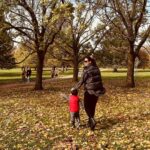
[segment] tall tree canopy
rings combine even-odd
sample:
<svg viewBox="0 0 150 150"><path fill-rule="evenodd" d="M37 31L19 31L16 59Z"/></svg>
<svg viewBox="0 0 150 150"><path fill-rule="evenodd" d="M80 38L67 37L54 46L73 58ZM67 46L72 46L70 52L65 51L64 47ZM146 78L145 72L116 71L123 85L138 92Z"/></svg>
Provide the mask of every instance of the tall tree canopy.
<svg viewBox="0 0 150 150"><path fill-rule="evenodd" d="M44 61L47 51L50 51L50 45L52 45L56 37L61 29L66 17L68 18L70 13L72 10L72 5L70 5L70 3L61 4L63 3L59 0L12 0L7 3L3 3L9 7L9 8L5 16L6 20L5 23L7 27L13 36L14 34L14 41L24 43L24 46L28 47L31 53L36 53L38 58L37 71L36 78L35 89L39 90L43 89L42 84L42 74Z"/></svg>
<svg viewBox="0 0 150 150"><path fill-rule="evenodd" d="M148 16L149 16L148 6L150 2L147 0L134 0L130 1L124 0L103 0L104 10L104 14L106 21L113 25L118 31L123 38L127 41L128 45L127 53L128 55L128 61L127 68L128 66L127 77L127 86L131 87L135 87L134 76L134 68L135 58L137 57L140 50L143 45L147 39L150 33L150 21ZM114 18L118 18L120 25L116 24L116 22L114 22Z"/></svg>
<svg viewBox="0 0 150 150"><path fill-rule="evenodd" d="M84 57L93 53L96 49L100 43L101 39L101 37L103 37L104 32L101 31L104 31L105 30L105 26L103 29L100 30L100 28L98 32L96 28L97 27L96 18L96 8L94 3L91 3L91 1L81 0L76 0L72 2L73 7L74 5L74 10L73 17L67 20L63 29L60 33L60 35L58 39L56 41L56 45L65 53L67 57L66 58L68 62L70 59L70 63L73 64L73 77L74 81L77 81L78 79L78 71L79 63L83 61ZM95 36L98 35L98 34L101 35L102 36L96 39ZM99 34L100 32L103 34Z"/></svg>
<svg viewBox="0 0 150 150"><path fill-rule="evenodd" d="M0 6L0 68L11 68L15 66L15 59L14 59L12 51L13 51L13 43L11 38L8 32L6 31L4 25L5 27L4 22L4 8L3 10Z"/></svg>

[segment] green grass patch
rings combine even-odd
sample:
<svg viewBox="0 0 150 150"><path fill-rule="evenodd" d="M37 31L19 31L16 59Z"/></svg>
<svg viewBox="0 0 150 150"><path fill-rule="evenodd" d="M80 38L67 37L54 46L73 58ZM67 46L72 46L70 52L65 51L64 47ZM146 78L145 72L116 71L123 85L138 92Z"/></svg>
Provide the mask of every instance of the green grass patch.
<svg viewBox="0 0 150 150"><path fill-rule="evenodd" d="M21 72L21 68L15 68L17 69L4 70L0 70L0 83L8 83L21 82L21 77L22 79ZM113 69L109 68L108 69L104 69L102 68L101 70L102 78L107 79L113 79L117 78L119 79L126 78L127 72L126 74L127 70L128 69L118 69L118 72L113 72ZM136 79L141 78L150 78L150 69L144 69L146 70L140 69L136 69L135 72L135 77ZM44 68L43 73L43 79L50 79L51 77L51 70L48 68ZM65 76L63 77L71 76L73 73L73 69L67 69L69 70L64 72L60 71L59 76ZM32 69L32 73L31 80L34 80L36 76L36 71ZM80 71L81 72L82 72L81 68Z"/></svg>
<svg viewBox="0 0 150 150"><path fill-rule="evenodd" d="M20 68L14 68L16 69L12 69L6 70L4 69L0 70L0 83L10 83L21 82L22 78L22 72ZM50 70L46 69L44 70L43 71L43 79L46 79L51 77ZM33 81L36 77L36 71L34 70L32 70L31 81Z"/></svg>
<svg viewBox="0 0 150 150"><path fill-rule="evenodd" d="M127 74L127 69L118 69L118 72L113 72L113 69L101 69L101 74L103 78L113 78L111 79L116 78L126 78ZM136 69L135 72L135 78L149 78L150 76L150 69L144 69L146 70L140 69ZM73 74L73 70L69 70L63 73L60 74L66 76L68 75L72 75Z"/></svg>

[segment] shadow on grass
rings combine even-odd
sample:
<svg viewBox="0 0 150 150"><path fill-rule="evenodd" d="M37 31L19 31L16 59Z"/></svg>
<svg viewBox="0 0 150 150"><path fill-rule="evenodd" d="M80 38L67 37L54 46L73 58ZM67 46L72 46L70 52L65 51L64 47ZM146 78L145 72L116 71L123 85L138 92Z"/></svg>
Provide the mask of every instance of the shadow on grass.
<svg viewBox="0 0 150 150"><path fill-rule="evenodd" d="M97 123L95 131L96 130L106 130L111 128L117 124L123 123L126 122L126 123L131 121L138 120L146 120L150 119L150 112L146 112L148 113L143 113L133 116L127 116L129 115L125 116L121 115L123 116L117 116L110 118L101 118L95 119L98 121L96 121Z"/></svg>
<svg viewBox="0 0 150 150"><path fill-rule="evenodd" d="M116 124L121 123L123 122L123 120L121 120L117 118L104 118L98 121L97 121L97 127L99 127L99 128L97 128L97 130L103 130L103 129L108 129L114 126L114 125L116 125ZM125 120L124 121L125 121Z"/></svg>

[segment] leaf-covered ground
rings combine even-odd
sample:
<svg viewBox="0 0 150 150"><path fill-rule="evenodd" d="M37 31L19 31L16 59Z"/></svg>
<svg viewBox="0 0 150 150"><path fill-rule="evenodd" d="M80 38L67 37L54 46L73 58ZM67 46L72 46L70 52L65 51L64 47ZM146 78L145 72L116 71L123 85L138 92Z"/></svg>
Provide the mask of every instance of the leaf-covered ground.
<svg viewBox="0 0 150 150"><path fill-rule="evenodd" d="M97 106L95 119L96 117L97 125L95 131L92 132L86 127L87 119L85 112L81 109L80 113L81 117L81 126L79 130L71 128L69 124L68 102L61 98L61 93L69 94L70 89L74 83L69 79L58 79L50 81L44 83L45 89L44 91L32 91L33 85L27 86L19 86L11 87L7 86L0 89L0 150L62 150L64 149L69 150L73 149L90 150L128 150L141 150L150 149L150 79L139 80L135 89L128 89L124 87L124 81L115 79L104 81L107 92L104 96L100 97ZM81 90L79 94L83 100L83 91Z"/></svg>

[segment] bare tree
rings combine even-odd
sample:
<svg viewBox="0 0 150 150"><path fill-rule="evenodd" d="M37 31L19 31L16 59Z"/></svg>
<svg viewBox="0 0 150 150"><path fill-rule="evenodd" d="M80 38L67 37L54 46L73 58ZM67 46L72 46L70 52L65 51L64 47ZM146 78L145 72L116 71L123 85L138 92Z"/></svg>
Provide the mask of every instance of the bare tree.
<svg viewBox="0 0 150 150"><path fill-rule="evenodd" d="M38 0L12 0L6 4L5 5L9 6L9 8L5 16L6 20L5 25L6 23L7 27L17 42L20 41L30 49L31 53L36 52L38 60L37 66L37 70L35 88L36 90L40 90L43 89L42 82L42 76L44 61L46 53L50 50L50 45L52 45L56 37L60 31L65 20L65 15L69 12L67 12L65 7L63 7L61 1L57 0L53 1L49 0L44 1ZM68 7L68 5L65 6Z"/></svg>
<svg viewBox="0 0 150 150"><path fill-rule="evenodd" d="M147 1L149 0L142 0L144 1L138 0L134 0L130 1L126 0L104 0L103 3L105 7L104 12L106 19L114 25L114 27L118 29L118 31L127 42L128 44L128 52L127 50L128 56L128 61L127 68L128 66L127 75L127 80L126 80L128 88L129 87L135 87L134 74L134 68L135 58L137 57L140 50L143 45L147 39L150 33L150 20L149 20L147 15L149 15L147 9L148 6L150 2ZM114 18L118 18L122 27L121 29L113 20Z"/></svg>
<svg viewBox="0 0 150 150"><path fill-rule="evenodd" d="M104 36L105 32L105 27L104 27L100 30L96 30L97 23L96 22L96 12L94 8L95 6L95 4L90 2L91 1L80 0L82 1L76 1L73 3L74 7L74 12L72 18L67 21L63 29L60 33L59 39L56 41L56 45L66 54L67 58L66 62L67 61L70 61L73 65L73 80L76 81L78 80L79 63L85 58L85 56L92 54L97 48L101 40ZM98 36L98 33L100 37L97 39L94 37Z"/></svg>

